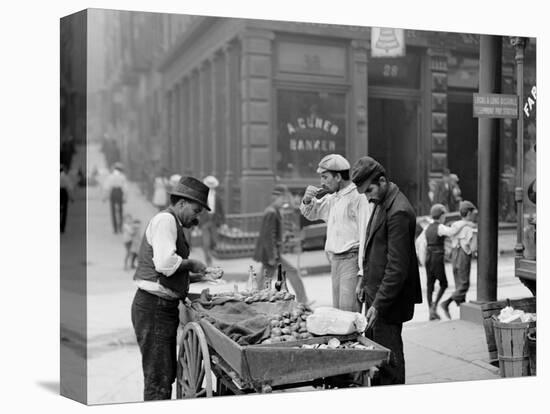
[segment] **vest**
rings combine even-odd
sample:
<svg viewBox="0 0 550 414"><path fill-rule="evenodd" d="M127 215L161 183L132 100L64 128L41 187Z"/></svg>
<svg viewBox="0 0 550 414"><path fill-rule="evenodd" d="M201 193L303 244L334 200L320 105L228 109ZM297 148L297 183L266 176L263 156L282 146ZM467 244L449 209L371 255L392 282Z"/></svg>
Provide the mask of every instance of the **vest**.
<svg viewBox="0 0 550 414"><path fill-rule="evenodd" d="M439 249L444 250L444 240L445 236L439 236L438 233L439 222L435 222L430 224L429 224L427 228L425 233L428 247L434 249Z"/></svg>
<svg viewBox="0 0 550 414"><path fill-rule="evenodd" d="M182 300L186 298L189 288L189 270L177 270L175 273L168 277L156 271L153 260L153 248L148 242L144 232L138 256L138 266L133 280L140 280L157 281L163 286L171 290L179 295ZM170 213L175 219L177 229L176 254L184 259L188 259L190 250L189 246L184 234L183 227L179 222L173 212L169 209L163 211Z"/></svg>

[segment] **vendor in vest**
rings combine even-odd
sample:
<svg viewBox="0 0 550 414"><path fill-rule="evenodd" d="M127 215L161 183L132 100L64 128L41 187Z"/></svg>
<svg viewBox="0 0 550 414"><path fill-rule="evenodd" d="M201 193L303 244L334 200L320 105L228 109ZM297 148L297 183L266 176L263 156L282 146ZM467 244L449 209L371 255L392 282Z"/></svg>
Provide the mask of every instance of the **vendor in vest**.
<svg viewBox="0 0 550 414"><path fill-rule="evenodd" d="M199 223L197 218L204 209L210 210L207 203L209 188L200 181L192 177L182 177L175 187L170 190L170 204L167 209L156 214L149 223L142 240L138 257L138 265L134 278L138 288L132 304L131 312L132 322L142 357L142 365L144 376L144 400L171 399L172 385L176 377L176 343L179 314L178 308L179 302L185 300L189 287L189 283L203 280L206 269L205 263L189 258L189 245L183 230Z"/></svg>

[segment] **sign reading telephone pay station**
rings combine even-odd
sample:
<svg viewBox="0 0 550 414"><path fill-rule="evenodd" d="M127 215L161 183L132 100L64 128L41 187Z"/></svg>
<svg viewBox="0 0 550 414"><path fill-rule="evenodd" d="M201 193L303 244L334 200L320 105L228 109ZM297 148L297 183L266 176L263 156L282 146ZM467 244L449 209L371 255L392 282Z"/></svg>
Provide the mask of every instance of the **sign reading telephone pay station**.
<svg viewBox="0 0 550 414"><path fill-rule="evenodd" d="M518 99L516 95L498 94L477 94L473 94L473 117L482 118L509 118L514 119L518 118Z"/></svg>

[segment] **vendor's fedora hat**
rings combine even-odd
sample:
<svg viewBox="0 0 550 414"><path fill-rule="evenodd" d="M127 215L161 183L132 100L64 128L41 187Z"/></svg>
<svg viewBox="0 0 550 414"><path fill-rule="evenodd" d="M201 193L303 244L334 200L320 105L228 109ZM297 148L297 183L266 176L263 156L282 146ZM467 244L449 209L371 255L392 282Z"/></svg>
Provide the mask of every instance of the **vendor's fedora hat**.
<svg viewBox="0 0 550 414"><path fill-rule="evenodd" d="M195 178L188 176L183 176L179 181L169 193L171 195L179 196L189 200L194 201L198 203L204 208L210 211L207 201L208 198L209 188L199 180Z"/></svg>

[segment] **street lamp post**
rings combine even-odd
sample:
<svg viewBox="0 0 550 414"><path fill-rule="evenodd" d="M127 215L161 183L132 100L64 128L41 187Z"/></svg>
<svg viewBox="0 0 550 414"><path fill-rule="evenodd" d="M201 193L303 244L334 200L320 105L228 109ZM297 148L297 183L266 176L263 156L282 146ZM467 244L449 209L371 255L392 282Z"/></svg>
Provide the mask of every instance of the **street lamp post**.
<svg viewBox="0 0 550 414"><path fill-rule="evenodd" d="M523 115L520 109L518 116L517 123L517 162L516 179L515 198L517 209L517 242L515 248L515 253L517 260L524 257L523 231L524 223L523 203L524 181L524 155L523 146L524 136ZM518 99L518 103L520 107L523 100L523 78L524 54L528 39L523 37L511 37L510 42L515 49L516 75L516 88Z"/></svg>

